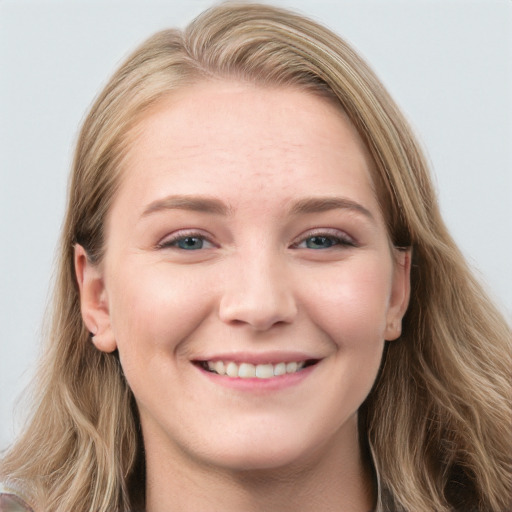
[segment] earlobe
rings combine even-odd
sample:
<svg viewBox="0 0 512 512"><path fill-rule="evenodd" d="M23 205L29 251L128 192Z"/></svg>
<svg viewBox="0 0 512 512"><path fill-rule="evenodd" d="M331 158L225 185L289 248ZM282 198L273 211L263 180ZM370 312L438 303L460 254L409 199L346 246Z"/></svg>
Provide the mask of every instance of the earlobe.
<svg viewBox="0 0 512 512"><path fill-rule="evenodd" d="M412 248L396 250L392 288L388 311L385 335L385 340L390 341L395 340L401 335L402 329L402 319L408 307L410 296L410 276Z"/></svg>
<svg viewBox="0 0 512 512"><path fill-rule="evenodd" d="M98 265L92 263L89 258L86 251L81 245L77 244L74 249L74 255L75 273L79 290L81 311L83 320L87 328L91 334L92 341L98 350L105 352L112 352L117 349L117 346L111 325L107 296L102 272Z"/></svg>

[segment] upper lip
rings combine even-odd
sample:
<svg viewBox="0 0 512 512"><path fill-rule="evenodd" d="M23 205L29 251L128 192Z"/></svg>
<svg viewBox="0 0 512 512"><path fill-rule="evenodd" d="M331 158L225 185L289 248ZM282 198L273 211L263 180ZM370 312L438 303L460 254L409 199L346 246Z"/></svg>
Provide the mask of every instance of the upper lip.
<svg viewBox="0 0 512 512"><path fill-rule="evenodd" d="M322 359L320 357L302 352L265 352L261 353L251 352L234 352L232 353L216 353L197 357L193 359L196 362L202 362L209 361L213 362L218 361L239 363L250 363L255 365L262 364L271 364L308 361Z"/></svg>

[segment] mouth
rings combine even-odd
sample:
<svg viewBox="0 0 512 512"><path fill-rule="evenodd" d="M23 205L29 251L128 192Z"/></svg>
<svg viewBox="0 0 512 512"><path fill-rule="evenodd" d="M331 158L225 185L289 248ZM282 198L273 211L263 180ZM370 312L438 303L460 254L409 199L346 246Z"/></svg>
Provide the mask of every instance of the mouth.
<svg viewBox="0 0 512 512"><path fill-rule="evenodd" d="M222 376L241 379L268 379L280 377L290 374L298 373L318 363L319 359L309 359L309 360L286 362L282 362L261 364L254 364L247 362L239 362L218 360L212 361L195 361L194 363L205 371Z"/></svg>

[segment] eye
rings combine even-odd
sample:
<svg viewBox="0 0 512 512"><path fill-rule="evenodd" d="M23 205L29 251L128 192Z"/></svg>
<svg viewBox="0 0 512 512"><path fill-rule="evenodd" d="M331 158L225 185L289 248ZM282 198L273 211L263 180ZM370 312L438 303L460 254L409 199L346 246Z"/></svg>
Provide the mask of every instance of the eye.
<svg viewBox="0 0 512 512"><path fill-rule="evenodd" d="M305 239L305 244L308 249L323 249L331 247L338 244L339 240L333 237L321 236L313 236Z"/></svg>
<svg viewBox="0 0 512 512"><path fill-rule="evenodd" d="M205 236L197 234L181 234L179 233L171 237L165 239L157 245L157 249L174 248L187 251L194 251L213 247L213 244L207 240Z"/></svg>
<svg viewBox="0 0 512 512"><path fill-rule="evenodd" d="M204 245L204 240L199 237L195 237L187 236L189 237L184 237L177 240L172 244L180 249L189 250L193 250L202 249Z"/></svg>
<svg viewBox="0 0 512 512"><path fill-rule="evenodd" d="M301 248L317 250L334 248L339 247L356 247L356 243L352 238L345 234L336 230L336 234L333 234L325 232L314 233L294 244L293 243L293 248Z"/></svg>

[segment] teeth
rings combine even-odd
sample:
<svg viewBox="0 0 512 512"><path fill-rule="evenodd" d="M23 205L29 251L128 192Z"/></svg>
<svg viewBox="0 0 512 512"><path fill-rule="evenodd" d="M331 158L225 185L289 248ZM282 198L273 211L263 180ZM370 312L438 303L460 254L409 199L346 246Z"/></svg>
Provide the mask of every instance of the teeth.
<svg viewBox="0 0 512 512"><path fill-rule="evenodd" d="M272 364L261 364L256 366L255 370L256 372L256 376L261 379L266 379L274 376L274 368Z"/></svg>
<svg viewBox="0 0 512 512"><path fill-rule="evenodd" d="M286 364L286 372L289 373L293 373L297 371L297 368L298 366L296 362L290 362Z"/></svg>
<svg viewBox="0 0 512 512"><path fill-rule="evenodd" d="M279 363L274 366L274 375L277 376L283 375L286 374L286 363Z"/></svg>
<svg viewBox="0 0 512 512"><path fill-rule="evenodd" d="M239 369L237 364L233 362L229 362L227 366L226 367L226 374L230 377L237 377L238 375L238 371Z"/></svg>
<svg viewBox="0 0 512 512"><path fill-rule="evenodd" d="M257 369L254 365L246 363L243 363L239 365L237 376L241 378L249 378L258 376L259 377Z"/></svg>
<svg viewBox="0 0 512 512"><path fill-rule="evenodd" d="M297 362L292 362L286 363L282 362L275 364L262 364L254 365L250 363L244 363L238 364L231 361L226 363L222 361L208 361L205 366L212 372L222 375L226 375L233 378L255 378L266 379L287 374L299 372L304 367L305 361Z"/></svg>
<svg viewBox="0 0 512 512"><path fill-rule="evenodd" d="M214 371L220 375L225 375L226 373L226 371L225 366L223 361L218 361L214 363Z"/></svg>

